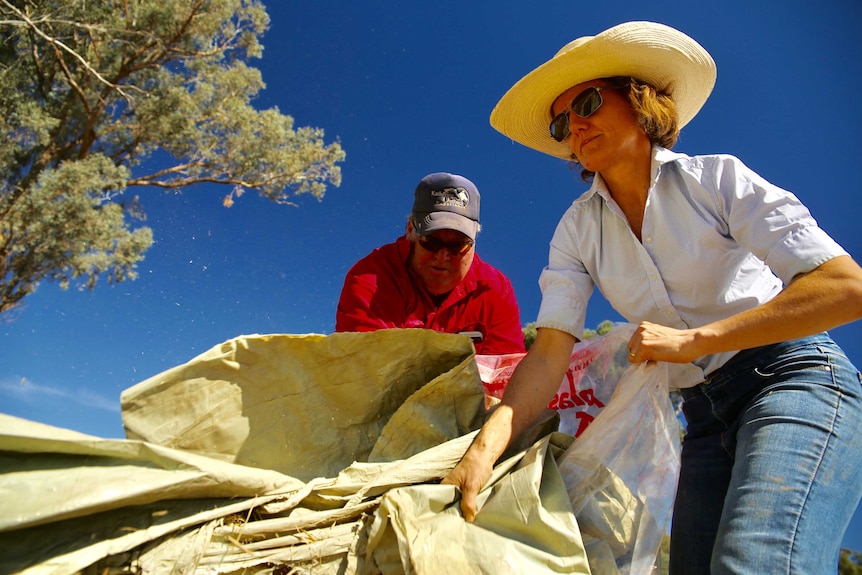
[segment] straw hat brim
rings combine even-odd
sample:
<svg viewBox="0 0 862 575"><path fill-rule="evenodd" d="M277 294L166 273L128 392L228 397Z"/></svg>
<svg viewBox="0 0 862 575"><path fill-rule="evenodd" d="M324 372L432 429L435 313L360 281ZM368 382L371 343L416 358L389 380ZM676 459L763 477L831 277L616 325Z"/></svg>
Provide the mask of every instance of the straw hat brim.
<svg viewBox="0 0 862 575"><path fill-rule="evenodd" d="M618 76L634 77L670 94L676 105L680 129L693 119L707 100L715 84L716 76L715 62L707 51L690 37L668 26L651 22L628 22L611 28L597 35L579 38L566 45L551 59L530 72L508 90L493 109L490 118L491 125L501 133L528 147L556 157L571 159L571 151L566 142L556 142L549 134L550 111L555 98L573 86L595 79Z"/></svg>

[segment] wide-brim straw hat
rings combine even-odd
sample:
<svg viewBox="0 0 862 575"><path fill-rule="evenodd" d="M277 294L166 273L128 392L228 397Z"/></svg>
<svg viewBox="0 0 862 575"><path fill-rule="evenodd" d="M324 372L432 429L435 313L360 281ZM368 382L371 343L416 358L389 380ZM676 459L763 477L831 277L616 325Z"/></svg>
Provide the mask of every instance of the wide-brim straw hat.
<svg viewBox="0 0 862 575"><path fill-rule="evenodd" d="M593 36L581 37L567 44L551 59L533 70L511 87L492 110L490 124L503 134L528 147L556 157L571 159L571 150L566 142L556 142L549 134L552 104L558 96L573 86L595 79L619 76L636 78L670 94L676 105L680 129L693 119L709 97L716 80L716 63L703 47L687 35L666 25L650 22L639 21L620 24Z"/></svg>

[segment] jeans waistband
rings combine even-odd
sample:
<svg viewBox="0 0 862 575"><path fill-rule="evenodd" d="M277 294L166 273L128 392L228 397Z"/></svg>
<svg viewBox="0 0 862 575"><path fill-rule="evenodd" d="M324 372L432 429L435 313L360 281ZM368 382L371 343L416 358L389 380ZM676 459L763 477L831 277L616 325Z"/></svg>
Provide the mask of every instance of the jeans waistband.
<svg viewBox="0 0 862 575"><path fill-rule="evenodd" d="M827 332L801 338L742 350L720 367L707 374L703 382L692 387L680 389L680 393L685 400L701 394L713 381L729 371L733 371L738 366L756 358L765 358L778 355L789 349L794 349L805 345L816 344L835 344Z"/></svg>

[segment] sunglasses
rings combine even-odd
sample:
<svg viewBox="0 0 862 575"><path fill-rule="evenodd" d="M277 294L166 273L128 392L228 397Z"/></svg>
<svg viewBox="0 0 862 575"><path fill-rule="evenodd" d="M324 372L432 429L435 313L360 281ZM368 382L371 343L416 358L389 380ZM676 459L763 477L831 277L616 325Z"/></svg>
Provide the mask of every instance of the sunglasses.
<svg viewBox="0 0 862 575"><path fill-rule="evenodd" d="M433 236L427 235L418 237L418 242L422 248L435 254L445 248L452 257L460 257L466 254L474 245L474 241L469 239L464 241L445 242Z"/></svg>
<svg viewBox="0 0 862 575"><path fill-rule="evenodd" d="M619 89L613 86L603 86L597 87L591 86L579 93L571 102L568 108L553 117L549 125L549 129L551 137L558 142L562 142L567 138L570 133L569 126L569 111L573 112L578 116L582 118L586 118L593 114L600 108L603 103L601 91L605 89Z"/></svg>

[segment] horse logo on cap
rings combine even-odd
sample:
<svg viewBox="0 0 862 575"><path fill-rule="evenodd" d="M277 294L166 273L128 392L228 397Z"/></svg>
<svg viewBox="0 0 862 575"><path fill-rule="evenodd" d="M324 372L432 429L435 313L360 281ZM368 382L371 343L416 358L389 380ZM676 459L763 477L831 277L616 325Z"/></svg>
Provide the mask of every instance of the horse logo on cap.
<svg viewBox="0 0 862 575"><path fill-rule="evenodd" d="M451 206L464 209L469 205L469 193L464 187L448 187L438 190L432 190L431 194L435 199L435 206Z"/></svg>

